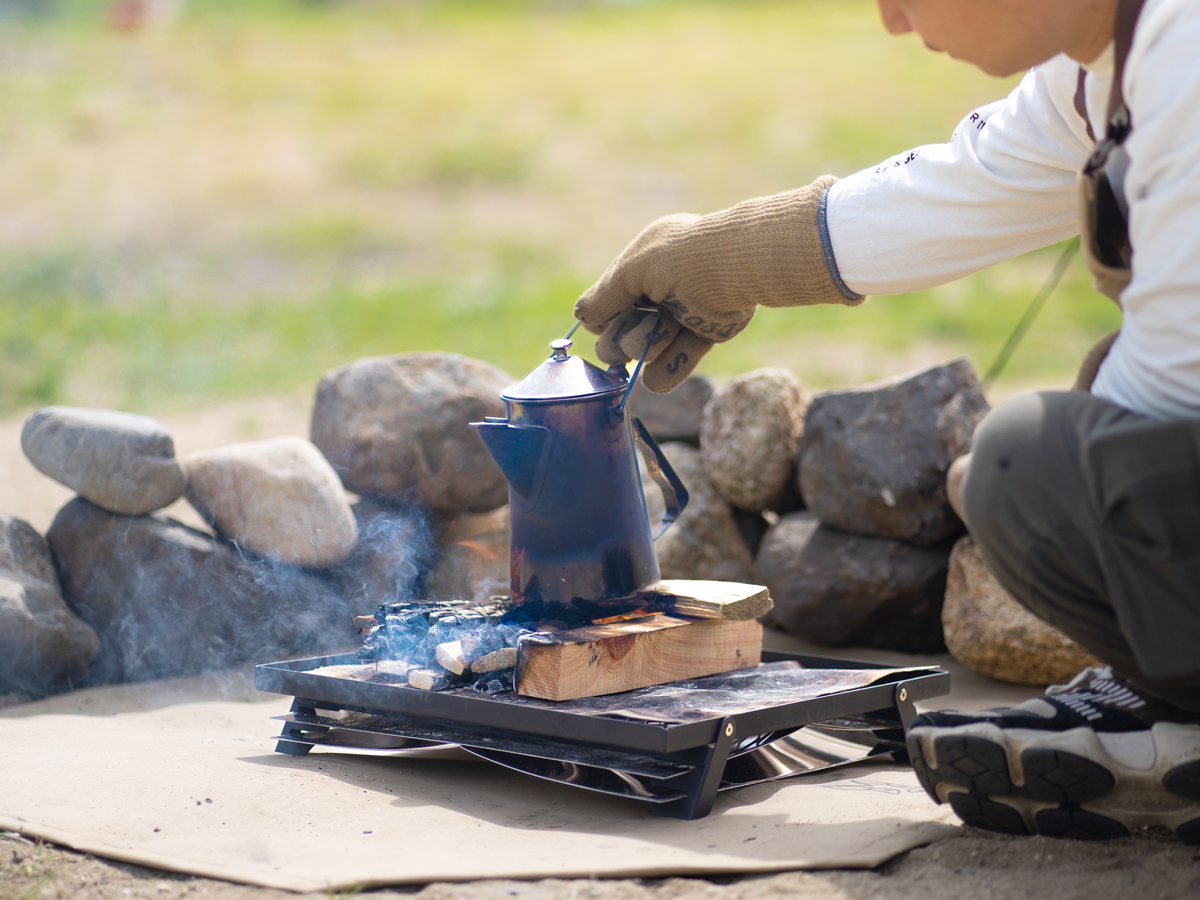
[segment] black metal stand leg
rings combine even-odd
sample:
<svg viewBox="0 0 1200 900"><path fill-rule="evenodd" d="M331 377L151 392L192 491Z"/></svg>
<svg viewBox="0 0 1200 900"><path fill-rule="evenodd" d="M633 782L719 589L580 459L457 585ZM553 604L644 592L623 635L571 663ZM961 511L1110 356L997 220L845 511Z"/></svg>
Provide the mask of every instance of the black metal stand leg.
<svg viewBox="0 0 1200 900"><path fill-rule="evenodd" d="M689 777L688 794L686 798L657 806L656 810L660 815L689 820L705 817L710 813L719 789L731 748L737 735L732 717L720 721L716 742L708 747L703 763L697 767L696 773Z"/></svg>
<svg viewBox="0 0 1200 900"><path fill-rule="evenodd" d="M914 705L916 701L944 695L947 691L936 690L936 686L930 684L925 681L909 681L897 683L895 689L895 706L906 733L917 713Z"/></svg>
<svg viewBox="0 0 1200 900"><path fill-rule="evenodd" d="M303 735L305 731L316 731L325 732L329 729L318 726L300 726L291 722L286 722L275 749L276 752L293 756L303 756L309 754L313 744L289 740L286 738ZM297 698L292 702L291 713L300 715L311 716L316 716L315 707L307 704Z"/></svg>

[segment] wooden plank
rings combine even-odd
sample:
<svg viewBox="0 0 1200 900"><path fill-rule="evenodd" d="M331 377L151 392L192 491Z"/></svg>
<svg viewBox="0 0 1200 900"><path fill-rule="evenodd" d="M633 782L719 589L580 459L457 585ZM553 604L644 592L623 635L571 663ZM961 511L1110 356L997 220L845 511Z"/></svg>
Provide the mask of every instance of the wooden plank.
<svg viewBox="0 0 1200 900"><path fill-rule="evenodd" d="M743 621L760 617L772 608L773 602L765 586L732 582L673 579L660 581L643 592L655 609L667 613L697 618Z"/></svg>
<svg viewBox="0 0 1200 900"><path fill-rule="evenodd" d="M759 665L761 657L762 625L755 619L728 621L714 619L692 620L658 614L635 620L522 637L517 647L516 690L521 694L555 701L608 694Z"/></svg>

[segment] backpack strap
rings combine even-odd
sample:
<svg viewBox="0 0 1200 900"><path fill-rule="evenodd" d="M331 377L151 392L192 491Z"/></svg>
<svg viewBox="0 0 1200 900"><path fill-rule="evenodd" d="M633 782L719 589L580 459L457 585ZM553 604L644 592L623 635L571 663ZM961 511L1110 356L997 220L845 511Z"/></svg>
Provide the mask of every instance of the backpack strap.
<svg viewBox="0 0 1200 900"><path fill-rule="evenodd" d="M1078 72L1077 84L1074 96L1074 108L1085 124L1087 136L1093 143L1097 140L1087 112L1086 105L1085 83L1088 72L1084 67L1080 66Z"/></svg>
<svg viewBox="0 0 1200 900"><path fill-rule="evenodd" d="M1123 94L1123 75L1135 28L1144 0L1118 0L1114 24L1114 62L1113 81L1108 100L1106 138L1113 139L1118 143L1122 142L1132 127L1128 111L1125 106ZM1089 140L1097 141L1086 107L1085 85L1087 70L1080 65L1074 97L1074 108L1084 122Z"/></svg>
<svg viewBox="0 0 1200 900"><path fill-rule="evenodd" d="M1123 97L1123 74L1138 19L1144 0L1118 0L1114 26L1114 72L1108 101L1107 116L1108 122L1106 138L1121 143L1133 126Z"/></svg>

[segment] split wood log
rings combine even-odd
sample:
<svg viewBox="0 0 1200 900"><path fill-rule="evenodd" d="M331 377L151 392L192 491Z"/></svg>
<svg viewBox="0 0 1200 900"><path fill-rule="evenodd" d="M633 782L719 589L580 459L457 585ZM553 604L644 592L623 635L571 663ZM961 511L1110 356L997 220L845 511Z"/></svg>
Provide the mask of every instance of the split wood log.
<svg viewBox="0 0 1200 900"><path fill-rule="evenodd" d="M566 700L619 692L756 666L761 660L762 626L755 618L733 621L710 619L696 621L658 614L644 618L553 633L526 635L519 640L515 682L517 693L550 700Z"/></svg>
<svg viewBox="0 0 1200 900"><path fill-rule="evenodd" d="M643 591L653 607L660 612L704 619L722 619L728 621L743 621L760 617L772 608L773 602L765 586L733 582L673 579L658 582Z"/></svg>
<svg viewBox="0 0 1200 900"><path fill-rule="evenodd" d="M476 673L486 673L514 667L517 661L518 652L516 647L502 648L486 655L471 663L471 672Z"/></svg>
<svg viewBox="0 0 1200 900"><path fill-rule="evenodd" d="M466 657L462 640L442 643L435 648L435 658L438 664L451 673L460 675L473 670Z"/></svg>
<svg viewBox="0 0 1200 900"><path fill-rule="evenodd" d="M417 668L409 671L407 680L409 686L417 689L429 691L434 690L441 690L448 686L450 681L449 676L446 672L439 672L429 669Z"/></svg>

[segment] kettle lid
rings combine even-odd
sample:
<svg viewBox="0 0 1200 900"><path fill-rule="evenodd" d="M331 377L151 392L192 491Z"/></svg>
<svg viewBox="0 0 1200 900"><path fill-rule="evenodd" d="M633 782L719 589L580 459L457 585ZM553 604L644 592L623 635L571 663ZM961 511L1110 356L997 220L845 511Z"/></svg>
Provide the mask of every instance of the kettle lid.
<svg viewBox="0 0 1200 900"><path fill-rule="evenodd" d="M518 383L502 392L501 399L525 402L547 402L589 398L626 390L629 377L620 370L616 373L602 369L578 356L570 356L567 351L573 344L568 338L551 341L552 355Z"/></svg>

